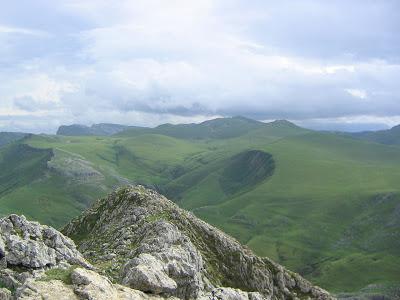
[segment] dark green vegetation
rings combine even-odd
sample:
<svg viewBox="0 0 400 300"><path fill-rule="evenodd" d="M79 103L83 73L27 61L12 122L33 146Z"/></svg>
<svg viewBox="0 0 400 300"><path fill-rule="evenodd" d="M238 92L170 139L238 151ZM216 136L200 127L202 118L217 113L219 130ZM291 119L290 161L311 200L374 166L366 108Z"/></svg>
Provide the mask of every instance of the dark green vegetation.
<svg viewBox="0 0 400 300"><path fill-rule="evenodd" d="M4 146L13 142L21 139L28 135L24 133L10 132L0 132L0 147Z"/></svg>
<svg viewBox="0 0 400 300"><path fill-rule="evenodd" d="M25 144L16 144L6 148L1 152L0 161L0 170L2 171L0 175L0 196L3 196L14 190L29 184L39 178L43 176L47 166L47 161L51 160L52 154L51 149L37 149Z"/></svg>
<svg viewBox="0 0 400 300"><path fill-rule="evenodd" d="M29 168L36 163L41 166L41 173L25 178L26 172L21 172L20 184L1 193L0 213L23 213L29 217L59 227L88 205L89 201L119 185L129 183L140 183L154 187L208 222L219 227L253 249L257 254L268 256L331 291L355 292L371 284L398 284L400 276L400 243L400 147L375 143L340 134L315 132L300 128L286 121L277 121L267 124L239 117L209 121L196 125L163 125L153 129L132 128L112 136L32 136L20 142L45 153L53 149L46 165L35 154L18 160ZM1 172L1 178L13 178L11 166ZM0 151L2 157L9 155L11 148L6 147ZM6 181L0 183L1 187L11 185ZM7 164L13 160L8 158L1 163Z"/></svg>
<svg viewBox="0 0 400 300"><path fill-rule="evenodd" d="M248 190L272 175L275 167L275 163L271 155L265 152L257 150L248 150L250 151L245 151L238 154L229 159L220 176L219 183L223 191L227 195L232 195L245 189Z"/></svg>

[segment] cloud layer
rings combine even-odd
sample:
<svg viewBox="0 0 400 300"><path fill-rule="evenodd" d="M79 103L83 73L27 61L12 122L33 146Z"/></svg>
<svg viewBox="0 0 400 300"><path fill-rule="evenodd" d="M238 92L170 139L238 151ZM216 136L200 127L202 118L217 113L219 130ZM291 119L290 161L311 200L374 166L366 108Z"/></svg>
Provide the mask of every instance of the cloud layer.
<svg viewBox="0 0 400 300"><path fill-rule="evenodd" d="M197 121L216 116L243 115L263 120L283 118L316 128L328 123L334 128L350 129L391 126L400 120L400 35L400 6L398 1L310 1L241 1L213 0L195 1L181 0L111 1L99 0L77 1L56 1L39 0L5 4L0 14L0 130L21 130L37 132L54 132L59 124L79 123L110 122L150 126L165 122L186 122Z"/></svg>

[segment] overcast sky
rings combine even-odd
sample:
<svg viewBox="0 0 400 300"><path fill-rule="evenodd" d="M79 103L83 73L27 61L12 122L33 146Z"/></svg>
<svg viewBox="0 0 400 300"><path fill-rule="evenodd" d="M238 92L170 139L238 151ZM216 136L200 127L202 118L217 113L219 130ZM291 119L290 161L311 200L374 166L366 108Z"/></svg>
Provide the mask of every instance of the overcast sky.
<svg viewBox="0 0 400 300"><path fill-rule="evenodd" d="M278 0L274 1L260 0L181 0L113 0L18 0L12 1L0 0L0 131L54 132L60 124L109 122L136 125L152 126L167 122L175 123L196 122L215 117L241 115L261 120L288 119L301 125L315 128L352 130L390 127L400 122L400 1L338 0Z"/></svg>

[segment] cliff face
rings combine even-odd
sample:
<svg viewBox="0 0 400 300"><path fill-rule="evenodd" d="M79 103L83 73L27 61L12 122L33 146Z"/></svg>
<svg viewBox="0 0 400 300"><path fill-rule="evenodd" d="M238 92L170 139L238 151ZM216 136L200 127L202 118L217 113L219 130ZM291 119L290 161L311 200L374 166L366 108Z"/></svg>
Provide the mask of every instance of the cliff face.
<svg viewBox="0 0 400 300"><path fill-rule="evenodd" d="M312 285L300 276L265 258L258 257L235 240L180 208L159 194L140 186L120 189L106 198L99 200L88 210L65 226L63 233L76 241L78 248L69 238L49 227L26 221L24 217L12 216L0 220L0 257L1 261L0 282L6 289L0 290L0 299L76 299L239 299L333 299L326 291Z"/></svg>

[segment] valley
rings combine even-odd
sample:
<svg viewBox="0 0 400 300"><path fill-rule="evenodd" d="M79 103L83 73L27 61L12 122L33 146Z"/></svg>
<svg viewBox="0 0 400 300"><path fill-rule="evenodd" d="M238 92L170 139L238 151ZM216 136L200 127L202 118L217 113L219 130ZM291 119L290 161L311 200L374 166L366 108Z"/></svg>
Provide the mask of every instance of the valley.
<svg viewBox="0 0 400 300"><path fill-rule="evenodd" d="M181 207L189 210L202 219L230 234L262 256L266 256L301 274L314 283L332 292L356 292L372 284L380 289L397 284L399 279L400 245L400 148L336 133L310 131L286 121L263 123L240 117L211 120L200 124L176 125L164 125L154 128L133 127L110 135L32 135L0 147L0 214L4 216L12 212L60 228L89 205L93 199L103 196L118 186L129 184L142 184L156 189L173 200Z"/></svg>

